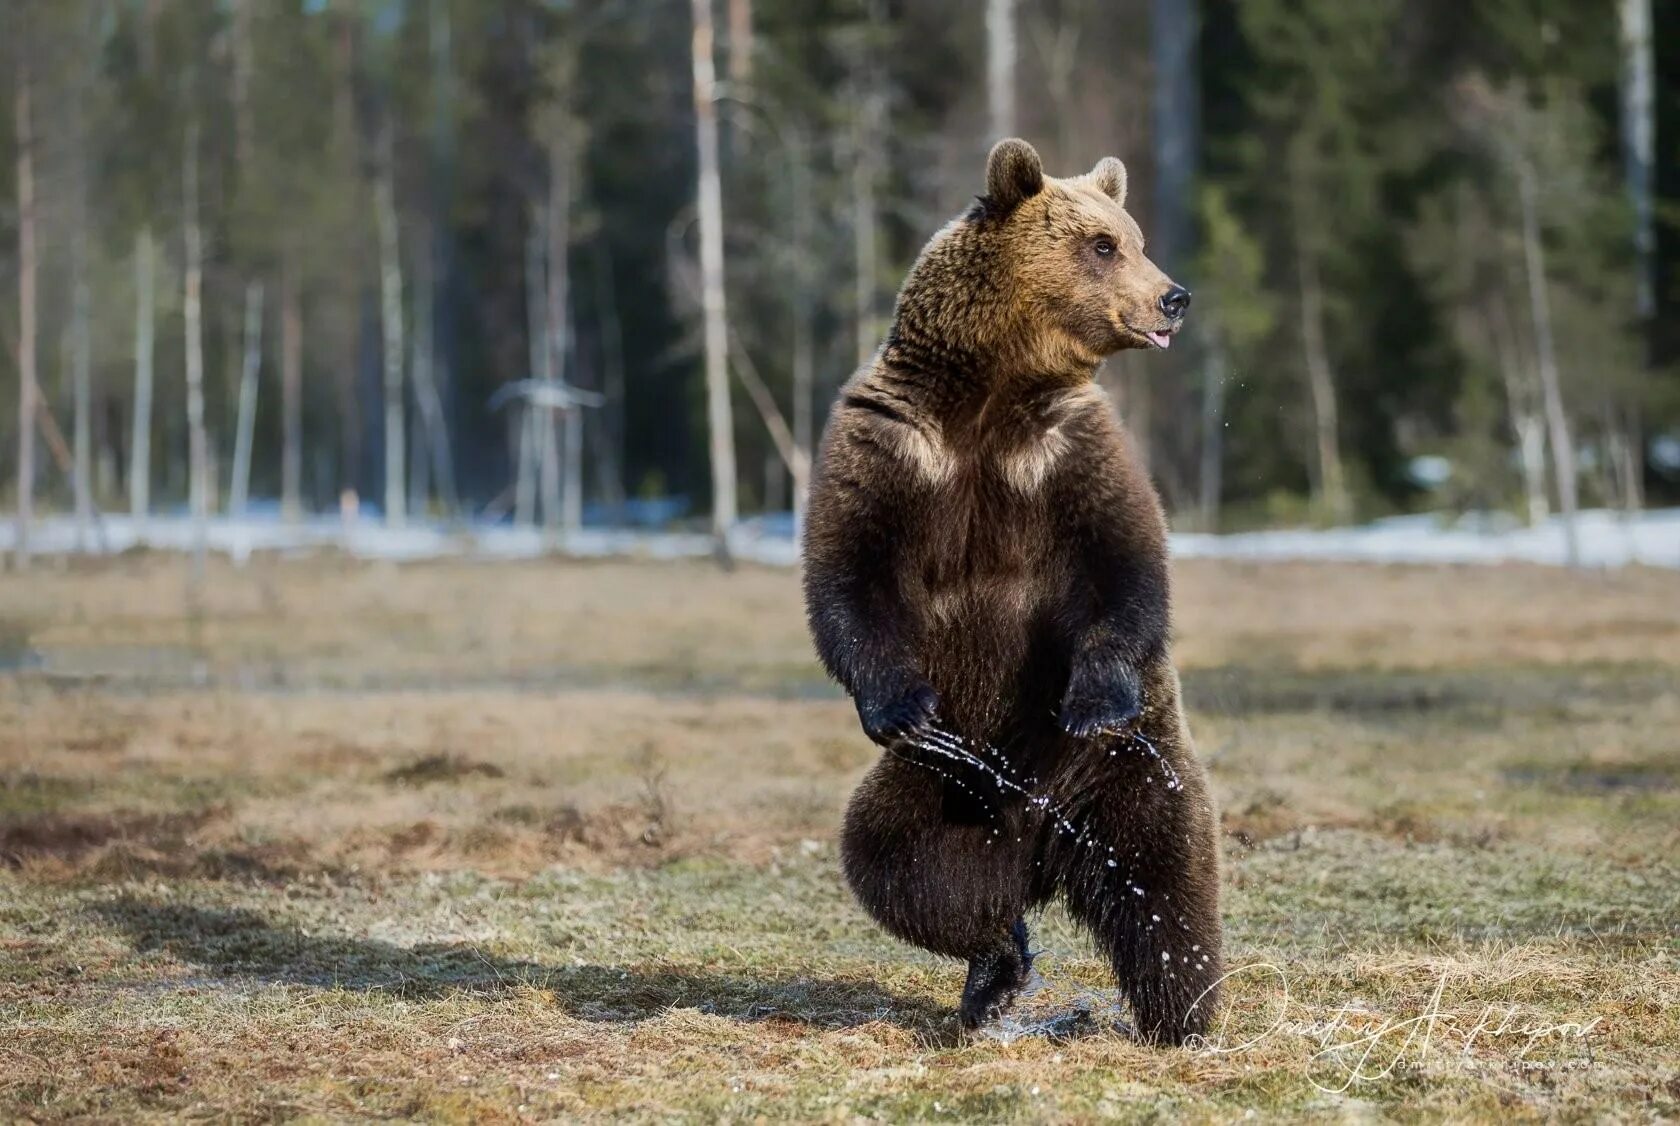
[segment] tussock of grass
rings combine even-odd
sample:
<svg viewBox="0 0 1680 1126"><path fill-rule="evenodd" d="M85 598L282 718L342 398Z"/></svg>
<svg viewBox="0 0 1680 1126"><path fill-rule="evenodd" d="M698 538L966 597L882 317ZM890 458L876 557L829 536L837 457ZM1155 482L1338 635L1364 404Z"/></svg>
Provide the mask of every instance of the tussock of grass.
<svg viewBox="0 0 1680 1126"><path fill-rule="evenodd" d="M438 782L456 781L473 777L502 778L506 773L502 768L491 763L470 761L454 755L439 753L426 756L406 765L387 770L383 776L386 781L398 784L420 786Z"/></svg>
<svg viewBox="0 0 1680 1126"><path fill-rule="evenodd" d="M1228 1120L1254 1110L1269 1118L1651 1119L1680 1113L1680 788L1672 735L1680 720L1680 579L1656 572L1585 578L1544 571L1187 566L1178 577L1187 695L1226 821L1227 1004L1208 1044L1176 1053L1136 1045L1116 1026L1107 971L1058 909L1034 925L1049 991L1030 1000L1035 1013L1086 1012L1064 1036L966 1038L951 1017L962 969L891 941L846 898L832 845L843 798L873 757L846 702L821 687L804 642L793 575L633 565L387 568L327 560L214 568L201 621L188 623L173 560L141 556L90 574L32 573L0 588L0 621L14 622L46 665L0 684L0 1118L421 1118L476 1122L590 1119Z"/></svg>

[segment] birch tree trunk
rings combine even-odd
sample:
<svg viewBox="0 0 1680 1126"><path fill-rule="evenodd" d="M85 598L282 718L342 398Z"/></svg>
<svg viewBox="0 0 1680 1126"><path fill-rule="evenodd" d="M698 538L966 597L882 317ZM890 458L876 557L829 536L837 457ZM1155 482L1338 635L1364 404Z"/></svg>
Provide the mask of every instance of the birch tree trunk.
<svg viewBox="0 0 1680 1126"><path fill-rule="evenodd" d="M15 106L16 184L18 213L19 293L19 432L15 550L18 567L28 566L34 494L34 437L37 406L36 215L34 197L34 144L31 99L31 82L26 51L18 51Z"/></svg>
<svg viewBox="0 0 1680 1126"><path fill-rule="evenodd" d="M1301 328L1304 354L1314 411L1320 500L1331 519L1338 524L1346 523L1350 516L1344 473L1339 450L1339 423L1335 381L1325 341L1321 286L1314 257L1297 238L1297 259L1301 299Z"/></svg>
<svg viewBox="0 0 1680 1126"><path fill-rule="evenodd" d="M130 514L141 531L149 511L150 447L154 370L155 305L155 244L150 226L144 225L136 232L134 254L136 305L134 360L135 383L129 472Z"/></svg>
<svg viewBox="0 0 1680 1126"><path fill-rule="evenodd" d="M414 285L414 315L412 372L415 400L421 414L432 476L446 513L452 518L458 511L458 499L455 486L447 425L437 387L434 308L435 288L432 265L425 255L421 255ZM414 469L418 470L420 462L417 457ZM421 492L422 501L427 493Z"/></svg>
<svg viewBox="0 0 1680 1126"><path fill-rule="evenodd" d="M405 525L405 498L404 338L401 264L398 225L394 198L392 141L388 123L380 145L379 173L375 186L375 207L378 232L381 290L381 321L383 352L384 441L384 502L386 526L397 529Z"/></svg>
<svg viewBox="0 0 1680 1126"><path fill-rule="evenodd" d="M1580 552L1576 525L1577 501L1576 463L1570 428L1562 396L1554 342L1538 211L1538 189L1533 166L1521 155L1515 161L1522 217L1522 237L1536 352L1559 505L1563 519L1567 562L1572 566L1580 565Z"/></svg>
<svg viewBox="0 0 1680 1126"><path fill-rule="evenodd" d="M738 336L732 333L730 339L731 357L736 373L757 409L781 460L791 476L798 480L808 480L809 466L807 458L794 441L793 434L772 395Z"/></svg>
<svg viewBox="0 0 1680 1126"><path fill-rule="evenodd" d="M1635 234L1637 312L1646 332L1647 361L1651 358L1652 341L1649 331L1656 313L1657 259L1654 198L1655 106L1651 0L1620 0L1619 9L1623 61L1621 89L1621 127L1627 188L1634 212ZM1639 404L1625 401L1610 411L1617 424L1613 436L1619 450L1624 506L1630 510L1642 509L1644 461Z"/></svg>
<svg viewBox="0 0 1680 1126"><path fill-rule="evenodd" d="M289 251L281 267L281 368L282 418L281 513L286 522L296 522L301 516L302 342L302 319L295 265Z"/></svg>
<svg viewBox="0 0 1680 1126"><path fill-rule="evenodd" d="M414 241L422 249L414 255L414 277L412 287L411 329L408 358L410 386L419 415L418 424L410 428L409 489L408 507L411 514L423 515L429 510L434 462L435 424L426 390L431 378L431 331L430 248L433 242L428 231Z"/></svg>
<svg viewBox="0 0 1680 1126"><path fill-rule="evenodd" d="M810 466L813 439L813 392L815 357L814 303L812 269L812 224L809 176L809 149L802 134L798 134L790 152L794 273L792 323L791 389L792 397L792 440L804 467ZM794 543L802 544L809 479L808 468L794 470L792 506Z"/></svg>
<svg viewBox="0 0 1680 1126"><path fill-rule="evenodd" d="M1621 130L1626 186L1634 213L1637 278L1637 310L1641 321L1654 317L1656 306L1656 243L1653 196L1655 133L1655 106L1651 0L1618 0L1622 56L1621 85Z"/></svg>
<svg viewBox="0 0 1680 1126"><path fill-rule="evenodd" d="M198 123L195 117L188 125L183 163L184 197L184 284L183 307L185 339L185 369L189 442L189 497L194 529L192 574L195 582L203 580L207 545L207 523L209 514L208 443L204 420L202 312L202 235L198 213L199 189Z"/></svg>
<svg viewBox="0 0 1680 1126"><path fill-rule="evenodd" d="M879 92L864 93L856 127L856 149L851 180L855 291L854 298L856 365L861 368L870 362L879 343L876 321L876 297L878 266L877 228L878 212L876 189L879 172L879 131L882 114Z"/></svg>
<svg viewBox="0 0 1680 1126"><path fill-rule="evenodd" d="M261 335L264 294L261 283L247 283L243 331L243 346L234 457L230 487L229 514L235 518L243 516L247 505L261 356Z"/></svg>
<svg viewBox="0 0 1680 1126"><path fill-rule="evenodd" d="M545 383L550 379L548 368L550 354L546 340L545 284L542 265L543 243L539 221L534 219L526 243L526 271L528 378ZM534 527L536 523L542 439L541 411L528 399L521 399L516 407L520 412L517 469L515 484L515 521L518 526Z"/></svg>
<svg viewBox="0 0 1680 1126"><path fill-rule="evenodd" d="M550 354L545 366L546 378L560 382L569 381L570 325L569 256L571 232L571 153L566 137L555 137L548 146L549 190L545 228L547 243L545 346ZM566 437L565 446L564 499L562 495L562 469L555 445L556 440L553 414L544 415L542 482L545 527L574 530L581 519L581 479L581 459L574 455L574 428L581 437L581 418L576 418L578 407L567 411L564 422Z"/></svg>
<svg viewBox="0 0 1680 1126"><path fill-rule="evenodd" d="M1550 515L1545 478L1545 435L1543 418L1534 408L1534 397L1524 351L1519 341L1515 323L1502 296L1495 296L1487 306L1486 333L1492 346L1504 389L1509 423L1515 441L1520 473L1523 481L1526 519L1529 526L1537 526Z"/></svg>
<svg viewBox="0 0 1680 1126"><path fill-rule="evenodd" d="M1016 110L1016 75L1018 55L1015 0L987 0L985 21L987 40L987 83L990 141L1015 136L1017 131Z"/></svg>
<svg viewBox="0 0 1680 1126"><path fill-rule="evenodd" d="M730 558L728 536L737 519L736 474L733 440L733 423L728 380L728 348L723 239L723 217L718 154L719 150L715 95L714 31L710 0L691 0L693 31L691 42L698 159L698 199L707 409L713 498L712 529L718 558L727 564Z"/></svg>
<svg viewBox="0 0 1680 1126"><path fill-rule="evenodd" d="M883 86L871 55L865 54L858 59L853 72L855 111L853 125L854 145L851 184L854 251L854 318L856 365L860 368L869 363L880 343L880 333L877 323L878 228L879 222L877 191L883 164L881 149L886 116ZM868 9L871 21L878 24L885 20L883 0L869 0Z"/></svg>
<svg viewBox="0 0 1680 1126"><path fill-rule="evenodd" d="M729 47L728 56L728 73L733 95L741 97L752 78L754 45L753 12L753 0L728 0Z"/></svg>
<svg viewBox="0 0 1680 1126"><path fill-rule="evenodd" d="M91 294L88 274L87 217L87 167L85 156L78 154L76 197L77 227L72 239L73 281L71 340L74 406L73 427L73 482L78 550L86 550L91 543L95 516L92 492L92 469ZM85 145L85 132L78 142Z"/></svg>
<svg viewBox="0 0 1680 1126"><path fill-rule="evenodd" d="M624 440L623 420L625 387L621 324L618 315L610 253L604 241L597 239L594 245L594 276L602 353L604 402L597 428L602 463L600 469L602 494L607 506L621 515L625 499L622 475Z"/></svg>
<svg viewBox="0 0 1680 1126"><path fill-rule="evenodd" d="M582 517L583 445L583 407L574 405L564 413L564 489L562 501L561 524L566 534L571 535L581 529Z"/></svg>
<svg viewBox="0 0 1680 1126"><path fill-rule="evenodd" d="M1316 257L1309 243L1311 212L1299 158L1293 160L1291 192L1294 243L1300 299L1301 331L1304 363L1306 367L1313 408L1317 465L1316 481L1321 508L1335 524L1345 524L1351 515L1340 451L1337 393L1325 335L1322 286Z"/></svg>

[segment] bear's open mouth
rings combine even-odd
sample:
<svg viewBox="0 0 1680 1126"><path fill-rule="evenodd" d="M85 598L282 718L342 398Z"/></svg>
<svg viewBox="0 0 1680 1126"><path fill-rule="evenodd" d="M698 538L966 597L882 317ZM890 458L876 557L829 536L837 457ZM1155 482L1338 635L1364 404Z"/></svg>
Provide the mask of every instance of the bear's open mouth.
<svg viewBox="0 0 1680 1126"><path fill-rule="evenodd" d="M1135 328L1127 323L1126 328L1135 335L1141 337L1149 342L1151 346L1164 350L1170 347L1172 337L1178 332L1179 324L1173 324L1163 329L1153 330L1146 330Z"/></svg>

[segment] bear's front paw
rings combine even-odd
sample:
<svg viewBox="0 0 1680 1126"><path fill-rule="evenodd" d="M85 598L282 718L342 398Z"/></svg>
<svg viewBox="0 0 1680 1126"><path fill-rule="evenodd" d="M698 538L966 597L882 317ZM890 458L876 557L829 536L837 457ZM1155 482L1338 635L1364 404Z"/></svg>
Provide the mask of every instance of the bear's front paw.
<svg viewBox="0 0 1680 1126"><path fill-rule="evenodd" d="M1141 682L1136 672L1121 663L1106 663L1076 669L1062 702L1059 719L1062 730L1077 738L1089 738L1122 731L1137 720L1142 710Z"/></svg>
<svg viewBox="0 0 1680 1126"><path fill-rule="evenodd" d="M862 727L868 737L881 747L892 748L907 742L914 743L930 729L936 715L939 699L933 688L925 683L917 683L908 687L878 695L858 696L856 703Z"/></svg>

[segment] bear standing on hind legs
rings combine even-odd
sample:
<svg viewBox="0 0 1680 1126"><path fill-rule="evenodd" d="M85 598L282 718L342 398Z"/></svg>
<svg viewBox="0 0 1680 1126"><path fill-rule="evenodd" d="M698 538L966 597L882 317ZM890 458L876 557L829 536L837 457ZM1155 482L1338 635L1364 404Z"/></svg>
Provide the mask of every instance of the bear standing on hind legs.
<svg viewBox="0 0 1680 1126"><path fill-rule="evenodd" d="M1028 144L1006 139L990 153L984 197L931 239L900 290L893 325L874 361L847 382L831 415L812 489L804 550L808 623L824 665L854 698L865 733L886 750L850 801L841 840L844 874L861 904L893 935L969 964L960 1017L971 1028L999 1015L1014 1001L1031 968L1025 913L1059 895L1111 962L1143 1037L1176 1044L1206 1028L1221 971L1216 820L1202 767L1194 756L1168 651L1169 602L1165 522L1158 499L1092 376L1103 357L1125 348L1168 348L1191 298L1145 257L1141 231L1125 210L1126 169L1111 157L1081 177L1051 179Z"/></svg>

